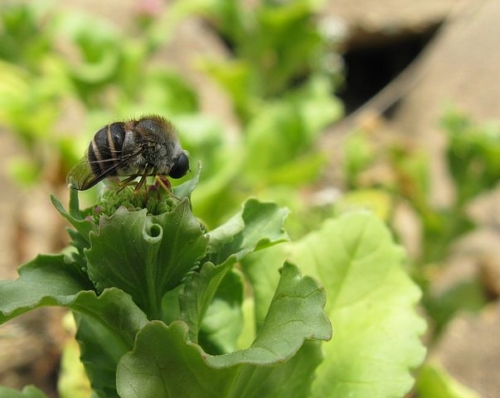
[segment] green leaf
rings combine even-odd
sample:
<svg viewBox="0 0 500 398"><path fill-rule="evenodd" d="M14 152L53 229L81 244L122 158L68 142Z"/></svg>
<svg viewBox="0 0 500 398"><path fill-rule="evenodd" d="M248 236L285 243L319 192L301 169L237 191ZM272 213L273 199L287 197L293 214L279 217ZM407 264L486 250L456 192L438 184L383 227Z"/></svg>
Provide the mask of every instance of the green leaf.
<svg viewBox="0 0 500 398"><path fill-rule="evenodd" d="M335 338L323 347L328 358L319 367L313 389L313 396L323 396L327 393L338 396L371 397L403 396L410 390L414 382L409 370L421 364L426 351L419 338L425 329L425 321L414 311L422 292L411 280L402 267L403 253L400 247L396 246L388 230L380 220L369 213L352 213L326 223L320 231L311 234L298 244L293 257L302 266L304 271L319 278L328 293L327 312L336 332Z"/></svg>
<svg viewBox="0 0 500 398"><path fill-rule="evenodd" d="M277 168L292 162L298 157L306 152L311 143L304 128L302 117L296 105L284 101L277 101L267 104L266 108L257 114L250 123L245 133L246 141L246 152L244 168L245 173L254 184L261 184L267 181L268 174ZM258 163L254 160L258 153Z"/></svg>
<svg viewBox="0 0 500 398"><path fill-rule="evenodd" d="M117 376L118 391L121 397L178 397L182 396L205 397L306 397L315 368L321 360L321 353L318 343L304 343L306 339L329 339L331 334L331 327L322 310L325 298L323 291L312 278L300 276L293 265L285 264L277 291L262 329L250 348L219 356L208 355L197 345L189 341L187 325L179 321L174 322L168 326L156 321L150 323L138 334L135 349L123 357L118 367Z"/></svg>
<svg viewBox="0 0 500 398"><path fill-rule="evenodd" d="M5 387L0 386L0 397L5 398L47 398L43 391L40 390L33 386L28 386L23 388L22 392L17 390Z"/></svg>
<svg viewBox="0 0 500 398"><path fill-rule="evenodd" d="M487 190L492 189L498 182L500 175L500 130L497 123L480 125L459 111L452 109L447 111L440 123L445 128L448 141L446 157L448 167L457 189L455 203L460 206L464 206L476 196ZM474 167L465 167L473 163Z"/></svg>
<svg viewBox="0 0 500 398"><path fill-rule="evenodd" d="M184 77L172 71L167 70L166 65L162 65L161 69L153 70L144 75L145 82L140 86L141 97L145 99L145 108L153 106L157 106L161 113L169 115L192 113L198 112L198 99L195 92Z"/></svg>
<svg viewBox="0 0 500 398"><path fill-rule="evenodd" d="M97 321L113 333L115 344L120 344L125 349L129 349L133 344L137 332L147 321L146 315L142 312L132 300L130 296L117 288L110 288L105 290L98 296L92 291L81 291L68 306L72 310L88 316Z"/></svg>
<svg viewBox="0 0 500 398"><path fill-rule="evenodd" d="M210 246L208 259L216 264L223 263L230 255L236 255L236 259L239 260L249 253L285 240L287 236L282 227L284 220L288 214L288 210L279 207L273 203L266 203L260 202L254 199L249 199L245 203L241 212L237 214L224 224L209 233L210 239Z"/></svg>
<svg viewBox="0 0 500 398"><path fill-rule="evenodd" d="M116 338L115 331L110 330L98 320L93 319L83 314L75 313L75 318L77 326L77 330L76 339L80 347L80 359L84 367L93 392L100 396L109 398L114 397L118 397L116 383L116 368L122 356L126 354L131 349Z"/></svg>
<svg viewBox="0 0 500 398"><path fill-rule="evenodd" d="M243 269L251 284L255 302L254 308L255 314L255 321L257 332L261 328L266 316L280 278L279 269L288 256L289 244L283 243L274 246L265 250L249 254L241 261Z"/></svg>
<svg viewBox="0 0 500 398"><path fill-rule="evenodd" d="M426 352L419 338L425 328L425 321L414 311L421 294L419 288L415 285L401 267L403 253L400 247L396 246L388 230L378 218L368 212L346 213L337 219L326 221L321 229L308 235L296 243L279 245L243 259L244 271L249 275L256 298L256 316L258 322L269 302L275 283L272 270L277 269L284 258L289 258L300 266L302 271L317 278L323 285L327 293L327 311L335 331L334 338L322 346L327 357L318 368L312 396L369 397L403 396L412 388L413 381L410 371L422 362Z"/></svg>
<svg viewBox="0 0 500 398"><path fill-rule="evenodd" d="M89 241L88 238L91 231L97 231L97 226L92 221L85 218L85 213L79 210L79 206L78 191L76 190L70 189L70 196L69 211L66 211L60 201L53 195L51 195L51 200L54 206L59 213L70 222L70 223L77 231L86 242L88 245Z"/></svg>
<svg viewBox="0 0 500 398"><path fill-rule="evenodd" d="M338 102L331 96L327 82L323 79L315 78L304 87L290 94L286 99L280 100L268 101L260 112L251 120L246 131L246 155L244 161L245 176L250 182L259 186L279 182L296 185L310 182L316 178L324 161L315 149L313 144L315 140L326 126L338 118L340 114ZM286 172L289 167L295 171L295 179L292 172ZM254 161L258 153L258 162Z"/></svg>
<svg viewBox="0 0 500 398"><path fill-rule="evenodd" d="M277 166L270 170L266 178L271 188L275 187L275 184L281 184L294 187L303 187L305 183L314 181L324 167L327 163L327 156L323 154L311 152L299 156L292 162L290 162Z"/></svg>
<svg viewBox="0 0 500 398"><path fill-rule="evenodd" d="M239 362L262 364L268 364L290 358L300 347L305 339L314 339L327 340L331 338L331 326L323 311L325 297L323 289L319 286L315 280L307 276L301 277L296 266L286 262L281 270L281 278L261 329L259 331L255 340L249 349L235 352L229 355L212 357L209 361L212 366L221 367L230 366ZM279 340L275 337L279 335Z"/></svg>
<svg viewBox="0 0 500 398"><path fill-rule="evenodd" d="M200 347L187 341L188 330L184 323L177 321L167 326L159 321L152 321L138 334L135 348L132 352L124 356L117 369L117 385L120 396L124 398L183 397L222 397L221 387L230 374L230 370L216 371L205 364ZM140 374L135 370L141 369Z"/></svg>
<svg viewBox="0 0 500 398"><path fill-rule="evenodd" d="M419 396L427 398L479 398L480 395L461 384L450 375L439 365L435 363L428 363L420 370L416 386L416 390Z"/></svg>
<svg viewBox="0 0 500 398"><path fill-rule="evenodd" d="M202 322L200 336L200 344L205 350L211 354L219 354L228 353L236 350L238 339L242 331L243 321L242 307L244 294L244 281L243 276L237 269L232 269L222 280L217 291L204 316ZM213 347L213 351L208 351L208 346Z"/></svg>
<svg viewBox="0 0 500 398"><path fill-rule="evenodd" d="M250 65L243 60L235 59L221 61L214 59L203 59L198 61L198 67L218 83L222 87L226 90L232 101L238 113L240 113L242 118L248 117L251 109L255 108L256 104L256 98L252 95L251 72Z"/></svg>
<svg viewBox="0 0 500 398"><path fill-rule="evenodd" d="M60 306L68 308L78 313L79 325L78 336L82 350L82 356L94 390L106 392L105 396L116 390L114 373L120 357L132 349L136 334L147 322L146 316L125 292L115 288L107 289L99 296L89 288L90 281L81 281L80 275L64 255L50 256L40 256L19 269L20 277L13 281L0 281L0 324L32 309L44 306Z"/></svg>
<svg viewBox="0 0 500 398"><path fill-rule="evenodd" d="M87 279L86 281L65 255L39 255L37 258L19 268L19 278L12 281L0 281L0 324L30 310L43 306L60 305L68 306L81 290L86 290L92 287Z"/></svg>
<svg viewBox="0 0 500 398"><path fill-rule="evenodd" d="M138 308L129 295L118 289L113 288L105 290L98 298L94 292L81 292L69 307L76 312L75 316L77 323L77 333L76 337L80 345L81 351L81 357L94 392L98 392L107 397L117 396L115 380L116 368L121 357L132 349L137 332L147 323L146 315Z"/></svg>
<svg viewBox="0 0 500 398"><path fill-rule="evenodd" d="M216 266L209 262L204 264L199 272L191 274L186 281L183 292L179 296L180 319L186 322L189 327L189 337L191 341L198 342L198 334L201 322L209 305L212 301L221 281L236 261L233 255L223 264Z"/></svg>
<svg viewBox="0 0 500 398"><path fill-rule="evenodd" d="M125 347L132 347L136 333L146 321L145 315L133 302L130 297L122 291L117 289L107 289L98 297L94 291L84 290L86 286L73 278L65 262L63 254L58 256L39 256L34 260L20 268L20 277L13 281L0 281L0 324L30 310L44 306L62 306L87 315L97 320L115 333L114 339ZM66 265L66 269L61 268Z"/></svg>
<svg viewBox="0 0 500 398"><path fill-rule="evenodd" d="M68 72L78 83L91 85L105 82L116 74L123 55L122 49L118 44L121 38L117 32L113 30L113 26L111 26L95 16L91 16L81 12L65 14L59 26L60 34L68 38L73 46L73 50L78 53L80 59L79 62L72 62L72 65L68 65ZM88 29L88 25L92 25L93 29Z"/></svg>
<svg viewBox="0 0 500 398"><path fill-rule="evenodd" d="M138 308L129 295L118 289L107 289L97 298L93 292L83 292L79 294L74 304L69 307L79 313L75 315L77 323L77 333L76 337L80 345L81 351L81 358L92 386L93 391L102 393L106 397L116 396L116 368L121 357L132 349L137 332L147 323L146 315Z"/></svg>
<svg viewBox="0 0 500 398"><path fill-rule="evenodd" d="M205 254L208 239L203 233L201 226L192 213L187 199L183 199L172 211L155 216L147 216L146 209L130 212L120 207L110 218L102 217L98 234L92 233L90 238L91 248L86 251L89 276L96 284L99 290L115 286L130 294L139 307L143 309L150 319L161 319L161 302L164 295L181 283L187 272L197 265L197 261Z"/></svg>
<svg viewBox="0 0 500 398"><path fill-rule="evenodd" d="M343 162L343 172L347 181L351 187L355 187L359 186L359 179L361 174L368 168L370 164L374 162L375 156L375 149L373 144L370 140L369 134L364 131L359 131L347 136L343 144L344 161Z"/></svg>

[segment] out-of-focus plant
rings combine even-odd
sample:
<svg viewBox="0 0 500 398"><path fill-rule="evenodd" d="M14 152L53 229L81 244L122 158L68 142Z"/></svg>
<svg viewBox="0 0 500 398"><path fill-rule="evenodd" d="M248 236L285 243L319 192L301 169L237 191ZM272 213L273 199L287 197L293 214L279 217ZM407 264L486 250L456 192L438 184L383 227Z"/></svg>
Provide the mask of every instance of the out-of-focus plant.
<svg viewBox="0 0 500 398"><path fill-rule="evenodd" d="M199 200L207 210L201 209L208 223L216 223L231 208L250 192L257 193L262 197L282 201L293 209L300 211L308 206L297 194L299 187L314 183L325 163L325 155L315 147L316 139L325 127L340 117L342 110L339 102L333 95L336 85L340 78L340 71L331 60L335 50L334 42L319 23L316 14L322 2L300 1L282 2L262 1L248 7L237 1L216 1L207 2L194 0L182 3L182 7L205 17L223 39L231 55L229 59L204 59L199 62L200 67L223 87L232 98L235 109L241 120L242 131L238 141L227 145L230 149L232 156L221 155L221 167L200 183L200 188L195 195L203 195L204 200Z"/></svg>
<svg viewBox="0 0 500 398"><path fill-rule="evenodd" d="M451 244L475 227L467 212L467 205L477 196L494 188L500 179L500 129L494 125L481 125L472 121L466 115L450 109L442 118L441 125L448 139L446 159L449 172L455 192L453 201L446 207L436 207L431 202L430 182L431 178L428 155L422 149L398 140L388 141L382 144L374 142L368 133L360 131L349 137L345 143L344 157L345 177L349 187L356 189L339 202L338 207L348 206L354 194L359 199L363 192L371 193L363 202L373 204L373 193L374 189L394 202L403 201L409 204L419 217L421 225L421 250L417 257L412 259L414 266L414 276L426 288L434 269L444 263L451 251ZM451 288L438 297L433 297L425 288L424 303L429 314L435 322L435 331L437 335L458 310L476 310L482 308L486 301L486 296L479 280L472 280ZM369 178L370 173L375 174L375 178ZM389 223L392 216L389 212L388 217ZM364 200L358 201L358 207ZM379 170L378 175L372 170Z"/></svg>
<svg viewBox="0 0 500 398"><path fill-rule="evenodd" d="M39 10L38 2L6 5L0 17L0 33L5 44L0 52L0 67L2 74L0 81L0 123L19 137L27 150L27 156L16 158L13 164L14 174L17 180L33 183L43 178L55 185L63 184L66 171L77 159L91 136L99 127L117 119L129 118L145 113L159 113L173 116L197 111L196 93L173 69L154 67L149 62L159 47L158 38L146 34L134 39L132 34L127 35L95 17L91 18L83 13L59 13L48 8ZM78 123L67 118L62 112L69 108L77 112ZM86 114L85 118L78 116L78 112Z"/></svg>
<svg viewBox="0 0 500 398"><path fill-rule="evenodd" d="M32 29L46 45L38 56L37 72L23 69L12 56L4 65L5 72L0 98L7 105L0 116L0 122L23 138L30 154L15 162L16 179L36 181L45 176L55 185L64 183L65 172L81 156L94 132L103 125L142 114L157 113L171 119L178 128L184 145L204 163L205 171L196 194L201 217L210 225L216 225L234 211L243 198L252 193L271 199L278 199L288 206L304 213L308 205L298 194L300 187L314 183L325 162L325 155L315 147L316 139L325 127L341 116L340 102L332 96L340 74L329 60L334 49L332 42L316 20L319 2L295 1L280 5L263 1L251 10L243 9L238 2L178 2L166 12L157 4L154 9L138 10L136 31L123 32L98 18L79 13L36 12L31 4L11 6L29 19ZM192 13L201 14L211 22L228 44L233 56L232 60L198 59L200 67L228 90L241 117L240 135L230 137L221 125L198 113L197 92L177 72L150 62L171 36L173 25ZM85 115L84 122L68 126L68 120L61 126L62 110L70 107ZM231 78L236 64L242 65L249 77L242 81ZM21 27L12 22L3 33L14 41ZM18 44L18 51L23 53L24 47ZM43 29L49 20L51 29Z"/></svg>
<svg viewBox="0 0 500 398"><path fill-rule="evenodd" d="M263 100L273 98L279 98L291 89L319 76L325 76L330 80L324 82L332 92L340 72L330 60L334 44L331 37L322 30L315 16L320 9L323 2L319 1L300 0L284 2L276 1L261 1L251 7L235 0L226 1L220 0L209 2L209 6L201 2L194 0L224 39L234 56L231 60L206 61L205 67L231 95L237 111L243 120L247 120L264 105Z"/></svg>
<svg viewBox="0 0 500 398"><path fill-rule="evenodd" d="M52 25L49 20L43 18L44 10L42 6L42 2L38 2L29 6L16 4L13 2L4 2L2 5L2 12L0 16L0 40L2 44L0 48L0 58L7 61L26 68L32 71L38 71L40 66L40 59L54 48L54 43L53 38L54 30Z"/></svg>
<svg viewBox="0 0 500 398"><path fill-rule="evenodd" d="M0 15L0 35L2 43L0 54L0 124L17 133L27 150L29 156L16 162L15 168L20 172L16 174L22 181L35 181L47 164L47 149L53 147L54 143L49 134L57 120L60 103L60 95L67 87L64 80L59 78L61 68L51 55L54 50L54 26L42 17L44 11L35 5L7 4L3 5Z"/></svg>
<svg viewBox="0 0 500 398"><path fill-rule="evenodd" d="M450 376L439 364L437 364L432 363L425 364L420 371L419 377L415 389L418 396L426 398L479 398L480 395L461 384Z"/></svg>
<svg viewBox="0 0 500 398"><path fill-rule="evenodd" d="M199 153L204 154L211 164L218 163L218 168L206 168L210 173L200 184L199 192L195 194L202 207L200 211L208 223L213 223L227 215L227 209L232 207L251 192L262 197L275 200L279 197L285 204L294 209L300 208L299 188L315 182L325 164L326 155L315 147L316 140L324 127L338 117L339 109L321 80L314 80L292 94L276 101L268 101L268 105L253 117L236 142L226 142L222 145L209 145L199 148ZM220 135L214 131L213 140L220 140ZM221 152L221 148L227 148Z"/></svg>
<svg viewBox="0 0 500 398"><path fill-rule="evenodd" d="M420 150L415 152L401 151L393 151L393 165L399 175L398 180L399 193L413 204L421 217L424 228L423 236L424 240L422 254L420 261L424 264L439 263L449 254L450 245L455 239L469 231L474 227L472 220L468 216L466 206L477 196L494 188L500 179L500 130L498 126L492 125L481 125L470 120L466 115L454 110L448 110L440 122L448 141L446 156L447 164L455 191L454 198L449 206L445 208L435 208L430 203L430 173L427 155Z"/></svg>
<svg viewBox="0 0 500 398"><path fill-rule="evenodd" d="M496 124L478 124L461 112L452 110L446 114L441 123L447 134L449 142L447 156L450 172L456 184L456 204L461 207L480 194L495 187L498 183L500 178L500 126Z"/></svg>
<svg viewBox="0 0 500 398"><path fill-rule="evenodd" d="M159 111L173 115L194 112L198 107L196 96L189 84L180 76L164 65L160 67L152 65L151 60L160 47L154 38L144 34L136 36L119 31L107 22L98 20L91 16L79 13L64 15L59 28L71 45L75 53L73 59L67 58L67 73L75 88L79 98L90 111L103 108L110 112L124 113L132 111L136 113L146 108L150 114Z"/></svg>

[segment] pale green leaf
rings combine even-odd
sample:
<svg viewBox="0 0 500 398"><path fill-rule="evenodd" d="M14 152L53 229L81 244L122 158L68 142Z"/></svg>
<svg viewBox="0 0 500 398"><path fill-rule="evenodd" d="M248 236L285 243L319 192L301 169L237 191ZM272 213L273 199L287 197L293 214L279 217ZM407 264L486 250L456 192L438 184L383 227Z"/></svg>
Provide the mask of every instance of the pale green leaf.
<svg viewBox="0 0 500 398"><path fill-rule="evenodd" d="M425 329L425 322L417 313L415 307L421 296L421 291L402 268L403 250L395 244L388 230L378 218L367 212L345 213L337 219L326 221L321 229L308 235L298 242L276 246L268 250L253 254L243 260L244 270L250 277L256 300L256 319L260 323L264 311L269 305L276 281L275 272L284 258L289 258L300 266L302 271L317 278L323 285L327 294L326 310L330 318L334 332L332 340L324 344L325 359L318 368L313 388L313 397L377 397L404 396L411 388L414 382L410 372L424 360L425 349L419 338Z"/></svg>
<svg viewBox="0 0 500 398"><path fill-rule="evenodd" d="M479 394L463 385L456 380L442 368L439 364L431 362L424 365L419 373L416 386L416 390L419 395L424 398L480 398Z"/></svg>

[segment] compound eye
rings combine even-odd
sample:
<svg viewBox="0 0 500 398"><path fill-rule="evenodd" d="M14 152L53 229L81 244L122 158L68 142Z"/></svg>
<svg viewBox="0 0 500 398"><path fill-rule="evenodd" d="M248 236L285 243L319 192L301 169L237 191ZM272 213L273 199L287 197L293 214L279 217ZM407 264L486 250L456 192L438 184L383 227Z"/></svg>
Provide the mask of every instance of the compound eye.
<svg viewBox="0 0 500 398"><path fill-rule="evenodd" d="M175 179L181 178L182 177L186 174L189 169L189 160L186 154L182 153L177 159L175 163L169 173L169 176Z"/></svg>

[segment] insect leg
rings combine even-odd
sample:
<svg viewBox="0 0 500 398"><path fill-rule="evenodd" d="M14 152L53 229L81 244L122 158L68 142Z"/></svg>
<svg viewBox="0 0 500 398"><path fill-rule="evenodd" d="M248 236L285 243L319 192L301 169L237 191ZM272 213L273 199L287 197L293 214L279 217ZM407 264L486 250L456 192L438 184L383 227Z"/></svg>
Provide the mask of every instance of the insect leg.
<svg viewBox="0 0 500 398"><path fill-rule="evenodd" d="M148 176L153 174L153 169L150 165L146 165L142 174L141 178L137 184L134 190L134 193L138 193L146 181L146 180Z"/></svg>
<svg viewBox="0 0 500 398"><path fill-rule="evenodd" d="M139 175L140 174L136 174L132 175L127 178L120 181L119 180L119 185L123 188L131 184Z"/></svg>
<svg viewBox="0 0 500 398"><path fill-rule="evenodd" d="M167 178L163 176L155 175L155 180L156 184L162 188L166 191L170 193L172 191L170 182Z"/></svg>

